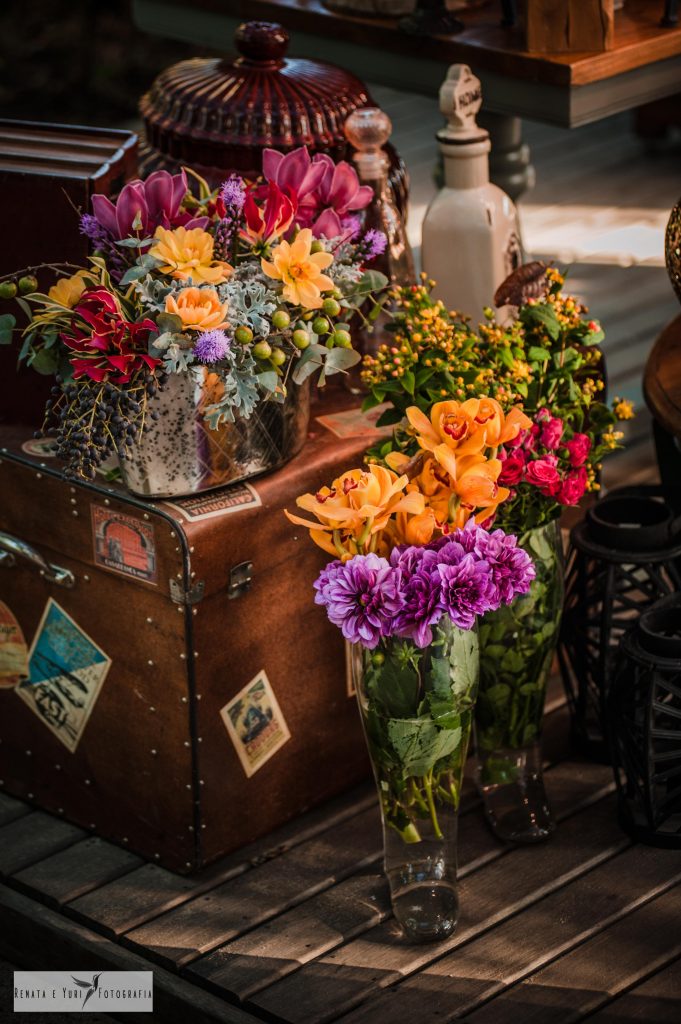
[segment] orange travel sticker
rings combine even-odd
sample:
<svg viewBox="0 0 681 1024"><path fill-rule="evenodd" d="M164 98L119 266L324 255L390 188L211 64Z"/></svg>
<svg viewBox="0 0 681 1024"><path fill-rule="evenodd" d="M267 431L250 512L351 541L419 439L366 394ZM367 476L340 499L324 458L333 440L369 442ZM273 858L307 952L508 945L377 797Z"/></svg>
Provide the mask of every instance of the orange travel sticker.
<svg viewBox="0 0 681 1024"><path fill-rule="evenodd" d="M13 614L7 605L0 601L0 688L12 688L29 677L28 656L28 650L21 627Z"/></svg>

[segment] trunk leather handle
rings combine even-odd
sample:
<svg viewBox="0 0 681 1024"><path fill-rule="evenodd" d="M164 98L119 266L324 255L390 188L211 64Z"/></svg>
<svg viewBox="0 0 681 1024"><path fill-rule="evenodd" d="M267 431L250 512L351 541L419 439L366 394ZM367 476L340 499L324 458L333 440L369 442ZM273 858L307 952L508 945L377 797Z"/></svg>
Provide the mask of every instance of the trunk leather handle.
<svg viewBox="0 0 681 1024"><path fill-rule="evenodd" d="M10 534L0 531L0 566L12 567L15 563L15 556L25 559L37 567L41 575L48 581L67 588L73 587L76 581L73 573L69 570L49 563L38 550L24 541Z"/></svg>

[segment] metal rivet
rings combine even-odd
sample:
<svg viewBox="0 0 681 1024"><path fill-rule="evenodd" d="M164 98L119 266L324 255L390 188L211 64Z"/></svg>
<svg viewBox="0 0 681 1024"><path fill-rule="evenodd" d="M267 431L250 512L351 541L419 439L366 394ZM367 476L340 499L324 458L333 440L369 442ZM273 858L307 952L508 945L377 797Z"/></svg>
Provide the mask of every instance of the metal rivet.
<svg viewBox="0 0 681 1024"><path fill-rule="evenodd" d="M72 511L72 515L77 518L79 514L77 510L73 509Z"/></svg>
<svg viewBox="0 0 681 1024"><path fill-rule="evenodd" d="M57 764L54 765L56 771L60 771L62 767L61 765Z"/></svg>
<svg viewBox="0 0 681 1024"><path fill-rule="evenodd" d="M190 825L189 827L188 825L188 831L193 832L194 832L194 827Z"/></svg>
<svg viewBox="0 0 681 1024"><path fill-rule="evenodd" d="M195 570L190 573L190 577L193 578L195 578L196 574Z"/></svg>
<svg viewBox="0 0 681 1024"><path fill-rule="evenodd" d="M89 785L88 786L91 784L91 780L87 779L84 780L85 785Z"/></svg>
<svg viewBox="0 0 681 1024"><path fill-rule="evenodd" d="M157 709L153 706L150 706L149 710L151 711L149 712L155 712L156 710Z"/></svg>
<svg viewBox="0 0 681 1024"><path fill-rule="evenodd" d="M36 479L40 480L41 478L42 480L42 473L38 473L40 472L36 473Z"/></svg>
<svg viewBox="0 0 681 1024"><path fill-rule="evenodd" d="M64 809L62 808L58 808L58 812L59 814L63 814L64 813Z"/></svg>
<svg viewBox="0 0 681 1024"><path fill-rule="evenodd" d="M70 487L70 493L75 495L76 491L75 487Z"/></svg>
<svg viewBox="0 0 681 1024"><path fill-rule="evenodd" d="M200 694L196 694L196 700L200 700L202 699L202 695Z"/></svg>
<svg viewBox="0 0 681 1024"><path fill-rule="evenodd" d="M96 826L94 823L90 823L89 827L93 830L97 829L96 828Z"/></svg>
<svg viewBox="0 0 681 1024"><path fill-rule="evenodd" d="M88 574L84 574L83 576L83 580L86 582L88 582L90 581L90 577Z"/></svg>
<svg viewBox="0 0 681 1024"><path fill-rule="evenodd" d="M188 747L190 746L190 742L185 740L183 745L186 747Z"/></svg>
<svg viewBox="0 0 681 1024"><path fill-rule="evenodd" d="M182 574L183 573L179 572L176 574L176 578L178 579L182 579Z"/></svg>
<svg viewBox="0 0 681 1024"><path fill-rule="evenodd" d="M174 531L171 531L170 535L171 539L175 539L176 535Z"/></svg>
<svg viewBox="0 0 681 1024"><path fill-rule="evenodd" d="M152 659L148 659L148 665L153 667L154 663Z"/></svg>
<svg viewBox="0 0 681 1024"><path fill-rule="evenodd" d="M26 756L31 756L32 753L31 750L26 750L25 752Z"/></svg>
<svg viewBox="0 0 681 1024"><path fill-rule="evenodd" d="M72 497L71 499L70 497L70 503L74 505L77 503L77 499Z"/></svg>
<svg viewBox="0 0 681 1024"><path fill-rule="evenodd" d="M201 827L201 829L206 829L206 824L202 824Z"/></svg>
<svg viewBox="0 0 681 1024"><path fill-rule="evenodd" d="M177 607L177 611L181 613L185 610L184 609L183 606L179 605Z"/></svg>
<svg viewBox="0 0 681 1024"><path fill-rule="evenodd" d="M180 552L181 550L182 549L178 546L175 547L175 552Z"/></svg>
<svg viewBox="0 0 681 1024"><path fill-rule="evenodd" d="M160 855L159 853L155 853L154 855L154 859L159 860L160 860Z"/></svg>
<svg viewBox="0 0 681 1024"><path fill-rule="evenodd" d="M205 785L204 780L199 780L199 784L200 786L204 786Z"/></svg>
<svg viewBox="0 0 681 1024"><path fill-rule="evenodd" d="M195 616L197 615L197 610L198 609L194 608L192 610L192 615Z"/></svg>
<svg viewBox="0 0 681 1024"><path fill-rule="evenodd" d="M188 702L188 698L186 696L182 696L181 701L181 702L186 704Z"/></svg>
<svg viewBox="0 0 681 1024"><path fill-rule="evenodd" d="M150 624L154 621L153 620L152 617L148 616L146 619L147 623Z"/></svg>
<svg viewBox="0 0 681 1024"><path fill-rule="evenodd" d="M189 552L193 554L195 549L194 546L190 546L189 548Z"/></svg>
<svg viewBox="0 0 681 1024"><path fill-rule="evenodd" d="M130 841L129 840L127 837L123 837L122 840L123 843L126 844Z"/></svg>
<svg viewBox="0 0 681 1024"><path fill-rule="evenodd" d="M199 652L198 651L194 651L194 658L198 658L199 654Z"/></svg>
<svg viewBox="0 0 681 1024"><path fill-rule="evenodd" d="M157 750L155 749L151 749L150 753L152 754L150 755L156 756L157 754Z"/></svg>
<svg viewBox="0 0 681 1024"><path fill-rule="evenodd" d="M34 794L29 792L27 795L28 800L29 799L33 799L34 798Z"/></svg>
<svg viewBox="0 0 681 1024"><path fill-rule="evenodd" d="M186 784L185 788L189 790L192 788L191 785L192 784Z"/></svg>
<svg viewBox="0 0 681 1024"><path fill-rule="evenodd" d="M197 740L198 743L202 743L202 737L198 737Z"/></svg>
<svg viewBox="0 0 681 1024"><path fill-rule="evenodd" d="M186 654L183 652L181 652L180 655L180 659L185 660L186 658Z"/></svg>
<svg viewBox="0 0 681 1024"><path fill-rule="evenodd" d="M110 499L106 498L104 500L104 504L107 506L111 505L110 504Z"/></svg>
<svg viewBox="0 0 681 1024"><path fill-rule="evenodd" d="M185 866L188 868L191 868L192 866L191 862L185 862Z"/></svg>

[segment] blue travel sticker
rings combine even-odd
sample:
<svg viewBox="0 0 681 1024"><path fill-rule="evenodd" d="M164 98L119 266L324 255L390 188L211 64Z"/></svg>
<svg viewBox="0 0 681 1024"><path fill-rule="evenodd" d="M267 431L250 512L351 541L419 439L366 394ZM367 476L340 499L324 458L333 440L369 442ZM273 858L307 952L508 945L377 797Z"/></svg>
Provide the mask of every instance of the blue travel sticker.
<svg viewBox="0 0 681 1024"><path fill-rule="evenodd" d="M29 678L18 685L15 692L72 753L77 747L112 661L60 606L50 597L46 606L29 654Z"/></svg>

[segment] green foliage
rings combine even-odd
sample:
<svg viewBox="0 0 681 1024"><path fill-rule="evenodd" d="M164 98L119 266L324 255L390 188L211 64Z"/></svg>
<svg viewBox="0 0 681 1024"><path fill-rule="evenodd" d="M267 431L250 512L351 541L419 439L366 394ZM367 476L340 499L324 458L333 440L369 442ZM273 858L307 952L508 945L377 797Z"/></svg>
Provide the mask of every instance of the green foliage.
<svg viewBox="0 0 681 1024"><path fill-rule="evenodd" d="M16 320L14 316L10 314L2 314L0 317L0 345L8 345L12 343L14 329L16 324Z"/></svg>

